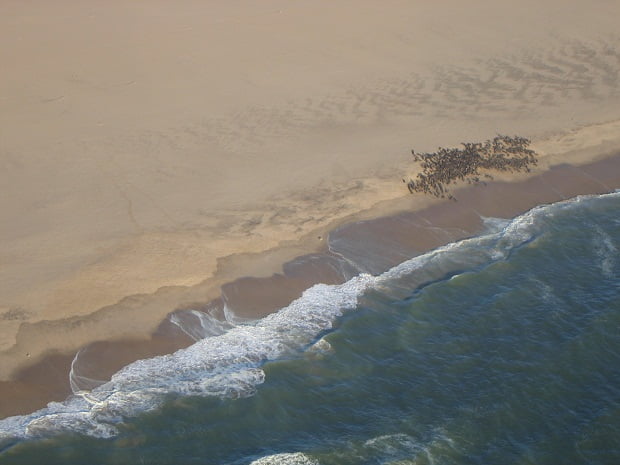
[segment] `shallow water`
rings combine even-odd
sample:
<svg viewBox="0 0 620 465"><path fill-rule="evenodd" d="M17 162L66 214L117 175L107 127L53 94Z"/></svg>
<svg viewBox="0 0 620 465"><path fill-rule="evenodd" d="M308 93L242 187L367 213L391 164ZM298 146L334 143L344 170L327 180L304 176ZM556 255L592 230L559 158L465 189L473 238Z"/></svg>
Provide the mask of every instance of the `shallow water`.
<svg viewBox="0 0 620 465"><path fill-rule="evenodd" d="M282 311L253 323L239 323L174 354L133 363L98 388L30 415L0 420L0 463L71 463L123 464L128 463L222 464L269 463L372 464L619 463L620 452L620 193L587 197L536 208L512 221L487 220L488 234L457 242L404 262L379 276L360 275L341 285L316 285Z"/></svg>

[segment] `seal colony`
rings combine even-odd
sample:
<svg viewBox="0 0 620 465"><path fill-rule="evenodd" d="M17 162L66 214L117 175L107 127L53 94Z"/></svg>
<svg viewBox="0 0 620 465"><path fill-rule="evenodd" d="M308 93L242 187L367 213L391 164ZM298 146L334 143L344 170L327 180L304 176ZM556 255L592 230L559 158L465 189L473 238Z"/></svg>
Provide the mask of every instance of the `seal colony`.
<svg viewBox="0 0 620 465"><path fill-rule="evenodd" d="M409 180L407 186L410 193L421 192L442 198L456 199L449 191L447 186L458 181L465 181L469 184L476 184L481 182L481 176L489 180L494 178L488 171L494 171L514 173L519 172L531 172L530 168L538 163L535 151L528 148L531 142L528 138L516 136L512 137L503 135L499 135L491 140L487 140L483 143L462 143L462 148L439 148L437 152L427 153L417 153L412 149L413 160L420 163L420 169L415 180Z"/></svg>

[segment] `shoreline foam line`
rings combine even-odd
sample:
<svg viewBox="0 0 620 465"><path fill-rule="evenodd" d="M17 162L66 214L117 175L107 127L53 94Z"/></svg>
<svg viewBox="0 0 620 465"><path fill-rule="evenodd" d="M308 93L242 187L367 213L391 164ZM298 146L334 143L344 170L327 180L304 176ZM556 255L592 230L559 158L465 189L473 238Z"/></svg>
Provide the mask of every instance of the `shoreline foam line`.
<svg viewBox="0 0 620 465"><path fill-rule="evenodd" d="M125 419L159 407L169 395L192 396L212 396L235 398L253 395L265 378L264 363L302 351L323 332L331 329L338 317L358 304L359 299L369 289L378 289L413 273L422 273L417 287L449 276L451 272L475 269L507 258L512 251L528 243L545 231L546 217L558 215L600 199L620 200L620 191L608 194L581 196L552 204L538 206L506 223L494 222L500 228L481 235L446 245L406 261L377 276L361 274L340 285L316 284L288 306L253 323L235 326L221 335L208 337L172 354L136 361L117 372L110 381L81 396L72 396L62 403L52 402L45 408L28 415L10 417L0 421L0 438L4 441L42 437L62 433L76 433L105 438L114 436Z"/></svg>
<svg viewBox="0 0 620 465"><path fill-rule="evenodd" d="M329 232L326 248L338 253L343 252L356 266L347 265L328 251L299 256L281 266L281 272L266 278L264 267L275 261L285 260L279 251L260 256L261 270L254 267L246 268L238 261L229 265L242 269L251 276L255 273L264 277L241 278L228 282L220 290L220 298L205 304L205 296L182 308L164 296L164 303L168 302L168 315L147 339L135 335L120 339L113 333L105 340L91 341L82 347L86 354L80 353L77 373L93 379L108 381L113 374L133 361L170 353L190 345L196 340L169 321L171 316L197 309L237 323L255 319L287 306L315 283L338 284L363 271L378 274L412 257L450 242L479 234L484 230L485 217L512 218L539 204L549 203L583 194L603 193L601 181L608 187L620 187L620 155L616 154L585 165L575 166L565 164L553 167L543 173L515 182L496 181L484 187L469 187L458 191L459 202L439 202L422 209L416 199L407 198L393 214L378 216L381 208L372 215L336 227ZM50 401L63 401L72 391L69 381L72 362L79 347L71 351L51 353L18 373L12 381L0 381L0 392L9 401L0 406L0 418L24 415L44 407ZM32 351L32 342L47 341L56 334L64 334L66 324L73 334L95 325L104 325L104 330L97 332L99 339L112 322L106 310L84 318L53 322L46 326L26 325L30 336L22 343L21 351ZM123 303L121 307L124 322L133 315ZM204 286L190 291L195 294L204 292Z"/></svg>

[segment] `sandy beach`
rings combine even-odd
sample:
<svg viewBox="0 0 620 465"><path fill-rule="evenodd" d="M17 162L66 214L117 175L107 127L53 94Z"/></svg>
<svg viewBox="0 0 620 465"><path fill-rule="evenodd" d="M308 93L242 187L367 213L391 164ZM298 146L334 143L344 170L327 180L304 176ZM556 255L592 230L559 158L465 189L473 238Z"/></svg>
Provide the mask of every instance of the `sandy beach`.
<svg viewBox="0 0 620 465"><path fill-rule="evenodd" d="M616 24L620 9L616 2L554 1L500 5L492 1L444 2L440 5L388 2L269 1L251 5L234 2L80 2L71 0L22 2L9 0L0 4L0 180L4 193L0 200L0 391L4 400L0 416L20 413L67 394L68 370L77 350L96 341L123 341L106 373L134 359L168 351L192 342L181 335L162 335L161 323L172 310L204 307L224 294L235 313L247 317L264 315L289 301L318 279L337 281L324 270L285 274L282 265L306 254L326 252L329 232L358 221L433 208L429 221L443 236L418 230L412 239L391 239L410 244L402 253L417 253L480 230L472 211L488 216L509 217L543 202L618 188L620 141L620 40ZM492 137L499 133L530 137L541 162L531 175L498 176L491 186L470 188L456 203L441 204L423 195L409 195L401 180L415 174L409 150L423 151ZM411 219L384 220L382 234Z"/></svg>

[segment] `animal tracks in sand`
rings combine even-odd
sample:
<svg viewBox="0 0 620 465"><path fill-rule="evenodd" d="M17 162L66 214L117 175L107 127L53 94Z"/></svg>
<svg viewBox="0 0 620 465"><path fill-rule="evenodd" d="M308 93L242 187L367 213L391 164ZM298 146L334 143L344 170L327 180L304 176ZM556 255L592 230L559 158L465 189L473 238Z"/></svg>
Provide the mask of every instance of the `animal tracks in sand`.
<svg viewBox="0 0 620 465"><path fill-rule="evenodd" d="M327 125L365 124L381 119L388 121L422 117L439 117L457 120L465 118L490 118L504 115L533 112L543 107L556 106L575 99L599 101L620 97L620 53L617 49L619 39L615 38L606 41L590 42L575 41L551 49L529 50L517 54L474 61L470 66L445 65L432 67L427 71L417 70L401 76L394 76L347 88L339 92L271 106L255 106L226 118L205 121L203 130L221 147L234 152L246 150L251 147Z"/></svg>

